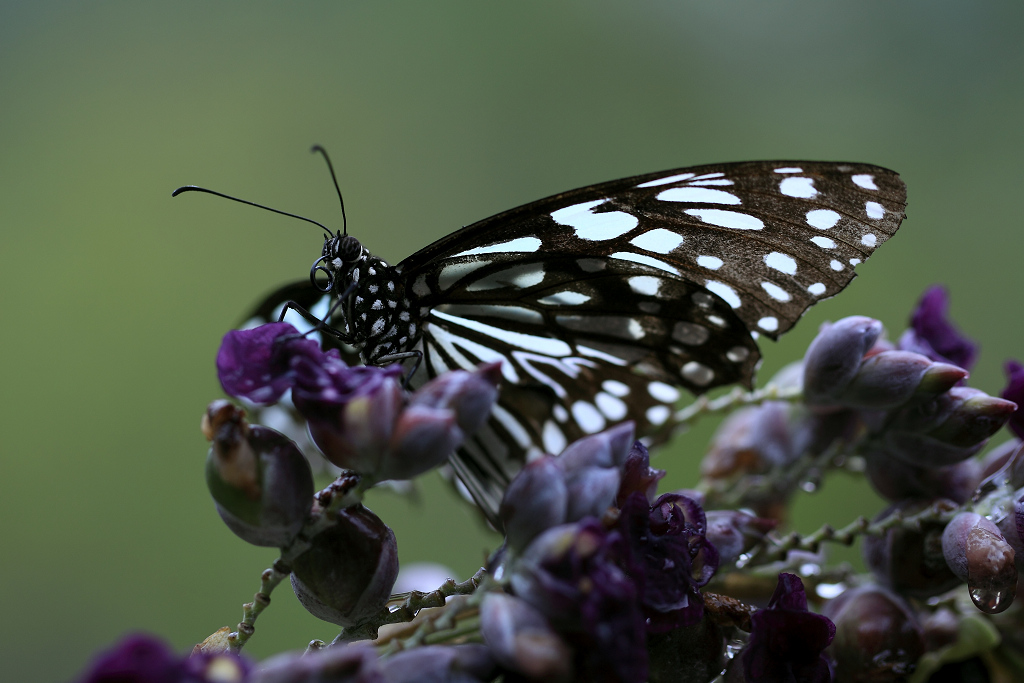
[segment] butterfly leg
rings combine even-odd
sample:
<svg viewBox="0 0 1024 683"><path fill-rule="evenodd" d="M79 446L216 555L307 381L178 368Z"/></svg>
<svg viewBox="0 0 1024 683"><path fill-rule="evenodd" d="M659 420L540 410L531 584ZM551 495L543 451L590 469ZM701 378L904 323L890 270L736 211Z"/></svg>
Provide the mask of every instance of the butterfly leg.
<svg viewBox="0 0 1024 683"><path fill-rule="evenodd" d="M422 361L423 356L423 352L419 350L412 350L412 351L389 354L382 356L375 361L373 365L384 366L394 362L400 361L411 358L415 358L412 368L403 379L402 385L404 389L408 389L412 378L415 374Z"/></svg>
<svg viewBox="0 0 1024 683"><path fill-rule="evenodd" d="M326 323L326 319L330 317L330 311L324 319L318 317L296 302L290 300L284 303L278 322L283 322L286 315L289 310L294 311L314 326L302 334L287 337L290 338L303 338L315 332L324 332L344 343L351 344L352 342L348 335ZM335 309L332 306L331 313Z"/></svg>

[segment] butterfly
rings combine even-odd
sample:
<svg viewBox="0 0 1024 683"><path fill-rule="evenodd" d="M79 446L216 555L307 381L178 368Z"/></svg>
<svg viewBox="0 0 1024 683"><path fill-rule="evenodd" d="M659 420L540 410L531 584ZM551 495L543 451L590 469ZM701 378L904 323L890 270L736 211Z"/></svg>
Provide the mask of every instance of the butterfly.
<svg viewBox="0 0 1024 683"><path fill-rule="evenodd" d="M751 387L760 356L756 341L759 334L774 339L789 329L810 306L841 291L854 278L854 268L897 231L904 216L906 187L895 172L868 164L797 161L758 161L680 168L602 183L562 193L501 213L453 232L393 266L374 256L354 236L327 235L310 279L286 285L266 297L253 312L253 321L278 320L287 301L307 310L312 321L330 314L323 345L341 348L348 359L377 364L405 362L416 386L445 371L501 360L503 378L499 399L487 424L452 455L449 463L467 493L493 522L505 488L525 462L543 452L558 454L569 442L624 420L634 420L640 436L666 426L683 389L697 395L719 386L737 384Z"/></svg>

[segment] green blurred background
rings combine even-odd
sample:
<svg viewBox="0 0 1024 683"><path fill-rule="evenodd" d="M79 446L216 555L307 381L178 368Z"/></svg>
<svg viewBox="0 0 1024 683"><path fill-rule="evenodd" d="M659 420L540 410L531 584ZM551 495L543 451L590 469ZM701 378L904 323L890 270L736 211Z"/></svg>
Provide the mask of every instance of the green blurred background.
<svg viewBox="0 0 1024 683"><path fill-rule="evenodd" d="M0 533L4 554L0 576L0 653L5 681L57 681L70 679L94 651L130 629L152 630L184 649L222 625L236 624L274 552L247 546L220 524L203 484L205 446L197 424L207 402L221 396L212 362L221 336L260 295L286 281L303 277L321 247L320 234L300 223L206 196L169 197L176 186L194 182L339 225L337 202L322 162L307 152L314 141L331 150L346 197L350 229L378 255L393 262L460 226L527 201L581 185L676 166L762 157L870 161L900 171L909 186L909 217L899 235L859 271L862 276L842 295L815 308L783 342L769 346L763 376L800 354L821 321L857 312L878 317L897 335L924 286L941 281L953 288L953 317L985 346L971 384L997 393L1005 356L1024 356L1019 288L1024 84L1024 5L1018 2L634 2L0 3L0 280L2 291ZM370 505L397 529L403 561L433 558L467 577L495 541L434 477L426 478L417 503L378 493ZM306 615L284 585L247 650L258 657L334 635L334 628ZM845 521L880 504L857 483L830 480L823 495L800 494L798 525ZM663 450L655 464L670 468L669 487L691 484L710 426L704 425Z"/></svg>

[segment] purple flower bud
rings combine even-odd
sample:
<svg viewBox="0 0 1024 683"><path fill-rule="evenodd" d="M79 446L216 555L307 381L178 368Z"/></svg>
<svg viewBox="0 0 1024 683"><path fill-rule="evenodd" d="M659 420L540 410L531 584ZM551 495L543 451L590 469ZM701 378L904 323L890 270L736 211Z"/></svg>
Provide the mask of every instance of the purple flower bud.
<svg viewBox="0 0 1024 683"><path fill-rule="evenodd" d="M923 354L936 361L947 362L968 370L972 367L977 354L977 345L960 333L947 318L949 299L946 289L938 285L927 289L911 317L911 328L904 333L899 342L899 348Z"/></svg>
<svg viewBox="0 0 1024 683"><path fill-rule="evenodd" d="M634 440L635 426L633 422L625 422L599 433L579 439L566 447L557 459L558 464L567 474L579 469L591 467L620 468L624 465Z"/></svg>
<svg viewBox="0 0 1024 683"><path fill-rule="evenodd" d="M377 613L386 604L398 573L397 546L393 532L374 513L360 505L339 510L335 524L316 535L310 548L293 561L291 580L293 589L300 602L312 614L320 619L346 627L355 626Z"/></svg>
<svg viewBox="0 0 1024 683"><path fill-rule="evenodd" d="M532 680L561 682L571 680L573 655L570 647L554 630L542 614L522 600L500 593L490 593L485 596L480 609L481 632L486 643L495 658L502 666L522 674Z"/></svg>
<svg viewBox="0 0 1024 683"><path fill-rule="evenodd" d="M1007 510L995 520L1001 534L1014 551L1014 559L1019 571L1024 568L1024 489L1016 490Z"/></svg>
<svg viewBox="0 0 1024 683"><path fill-rule="evenodd" d="M830 324L824 324L816 337L809 346L804 358L804 400L809 405L833 405L835 397L841 394L857 374L864 356L872 347L883 331L882 325L879 321L860 316L851 316Z"/></svg>
<svg viewBox="0 0 1024 683"><path fill-rule="evenodd" d="M969 499L981 481L981 463L971 458L945 467L921 467L908 464L898 458L892 457L884 450L871 450L866 453L866 474L875 491L891 502L912 498L947 498L961 504Z"/></svg>
<svg viewBox="0 0 1024 683"><path fill-rule="evenodd" d="M387 683L477 683L493 680L498 672L494 658L486 646L479 644L464 644L466 645L444 646L440 645L421 647L397 653L379 662L379 667Z"/></svg>
<svg viewBox="0 0 1024 683"><path fill-rule="evenodd" d="M711 510L706 513L707 539L718 551L720 565L733 565L743 553L750 550L764 539L766 534L779 524L778 520L762 518L737 510Z"/></svg>
<svg viewBox="0 0 1024 683"><path fill-rule="evenodd" d="M312 504L314 488L311 470L305 458L291 440L276 431L260 426L249 426L244 418L245 412L226 401L214 401L208 408L203 420L203 431L212 443L206 462L206 480L218 512L229 528L245 541L259 546L286 547L301 529Z"/></svg>
<svg viewBox="0 0 1024 683"><path fill-rule="evenodd" d="M982 481L994 480L999 486L1007 484L1014 489L1024 487L1024 445L1020 440L1013 439L997 446L987 453L982 462Z"/></svg>
<svg viewBox="0 0 1024 683"><path fill-rule="evenodd" d="M863 548L865 563L882 584L905 596L924 599L947 591L960 584L960 580L950 571L943 556L942 543L943 524L937 523L924 523L919 530L897 527L887 530L883 536L868 536L864 539ZM941 499L929 500L905 500L890 506L877 515L876 519L882 519L899 510L908 515L919 513L934 504L951 509L956 507L955 503Z"/></svg>
<svg viewBox="0 0 1024 683"><path fill-rule="evenodd" d="M623 468L622 479L619 490L616 496L616 505L620 507L628 496L635 492L643 493L649 501L653 501L655 497L659 480L665 476L666 471L651 468L648 450L641 442L635 441L628 454Z"/></svg>
<svg viewBox="0 0 1024 683"><path fill-rule="evenodd" d="M562 472L552 456L544 456L527 464L512 481L507 489L499 509L499 517L502 522L509 547L518 551L524 549L538 534L550 528L567 522L568 493Z"/></svg>
<svg viewBox="0 0 1024 683"><path fill-rule="evenodd" d="M753 406L737 410L722 422L715 434L701 465L702 475L707 478L722 479L745 473L762 473L774 466L787 464L797 456L793 443L790 420L791 407L783 402L767 402L759 406Z"/></svg>
<svg viewBox="0 0 1024 683"><path fill-rule="evenodd" d="M456 423L455 414L450 410L417 405L411 405L402 412L395 426L391 440L389 457L384 458L376 476L380 479L410 479L444 463L463 439L463 432Z"/></svg>
<svg viewBox="0 0 1024 683"><path fill-rule="evenodd" d="M454 371L443 374L428 382L415 393L410 402L410 406L424 406L447 409L454 411L460 430L467 436L474 434L488 418L498 393L497 387L501 379L500 362L480 365L475 372Z"/></svg>
<svg viewBox="0 0 1024 683"><path fill-rule="evenodd" d="M927 393L937 393L946 390L966 376L966 372L953 366L934 363L922 355L904 351L884 351L865 358L853 380L843 390L832 397L833 403L849 408L871 410L889 410L903 405L913 397L927 389Z"/></svg>
<svg viewBox="0 0 1024 683"><path fill-rule="evenodd" d="M905 681L915 670L917 661L926 649L922 629L913 613L901 598L878 586L866 585L846 591L826 605L822 613L835 623L835 637L830 650L840 680L885 683Z"/></svg>
<svg viewBox="0 0 1024 683"><path fill-rule="evenodd" d="M1024 365L1015 360L1008 360L1004 367L1007 378L1007 385L1001 394L1002 398L1012 401L1018 405L1018 409L1009 420L1009 427L1017 437L1024 439L1024 410L1020 410L1020 406L1024 406Z"/></svg>
<svg viewBox="0 0 1024 683"><path fill-rule="evenodd" d="M134 634L126 637L111 649L97 656L86 671L77 679L77 683L220 683L224 682L243 683L248 680L251 668L247 662L236 655L228 653L206 654L188 658L179 656L160 640L146 634Z"/></svg>
<svg viewBox="0 0 1024 683"><path fill-rule="evenodd" d="M295 372L292 366L292 358L320 359L323 355L316 341L301 337L296 329L288 323L270 323L253 329L230 331L224 337L216 359L218 375L225 392L229 395L247 399L257 403L274 403L295 383Z"/></svg>
<svg viewBox="0 0 1024 683"><path fill-rule="evenodd" d="M947 525L942 537L942 550L948 566L957 577L968 583L969 593L976 606L985 613L993 614L1005 611L1014 600L1017 581L1017 571L1014 551L993 522L973 512L964 512L959 514Z"/></svg>
<svg viewBox="0 0 1024 683"><path fill-rule="evenodd" d="M835 625L826 617L808 611L806 596L801 580L794 574L780 573L777 587L766 609L758 610L751 617L752 628L748 643L739 656L747 682L753 683L775 683L779 681L800 681L808 683L827 683L830 679L829 666L822 653L832 641L836 631Z"/></svg>
<svg viewBox="0 0 1024 683"><path fill-rule="evenodd" d="M588 519L581 522L555 527L544 532L529 545L513 568L509 581L516 595L542 613L561 634L569 639L576 652L576 677L581 680L643 681L648 673L644 617L639 605L636 586L629 576L618 564L625 553L620 534L607 532L596 520Z"/></svg>
<svg viewBox="0 0 1024 683"><path fill-rule="evenodd" d="M658 633L697 623L703 615L703 600L698 589L706 584L717 570L719 558L716 548L705 538L706 520L703 510L695 501L677 494L664 494L651 505L642 493L634 493L624 502L617 525L630 550L627 570L638 588L647 623L647 632Z"/></svg>
<svg viewBox="0 0 1024 683"><path fill-rule="evenodd" d="M383 676L375 649L365 643L355 643L322 649L308 654L290 653L275 656L263 662L252 683L357 683L391 683Z"/></svg>

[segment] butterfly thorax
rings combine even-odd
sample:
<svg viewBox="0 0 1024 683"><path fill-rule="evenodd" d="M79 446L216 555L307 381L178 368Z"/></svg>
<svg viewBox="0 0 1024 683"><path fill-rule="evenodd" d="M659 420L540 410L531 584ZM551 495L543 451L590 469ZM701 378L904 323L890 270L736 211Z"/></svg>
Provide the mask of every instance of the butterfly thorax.
<svg viewBox="0 0 1024 683"><path fill-rule="evenodd" d="M375 364L390 355L406 351L416 344L422 327L412 314L410 301L406 295L403 282L395 268L372 254L354 238L346 236L340 242L332 239L336 247L325 245L325 253L332 249L327 266L333 277L333 291L340 296L352 288L345 301L341 305L346 323L347 342L359 349L362 360L368 364Z"/></svg>

